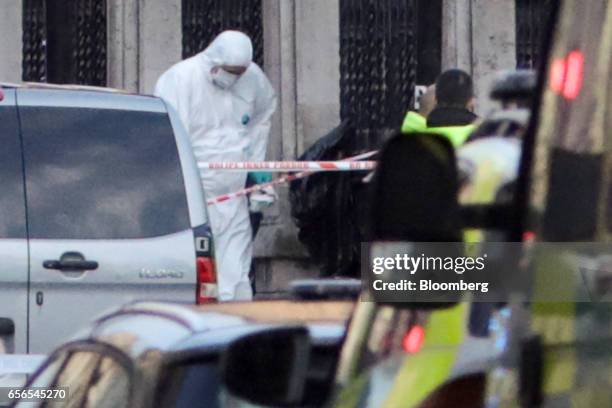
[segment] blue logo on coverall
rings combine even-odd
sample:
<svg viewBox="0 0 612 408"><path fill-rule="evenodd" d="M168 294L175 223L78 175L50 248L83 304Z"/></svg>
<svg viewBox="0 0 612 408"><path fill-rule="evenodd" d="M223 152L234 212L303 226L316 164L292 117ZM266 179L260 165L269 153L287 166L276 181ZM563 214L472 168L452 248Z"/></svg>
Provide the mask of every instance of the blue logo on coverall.
<svg viewBox="0 0 612 408"><path fill-rule="evenodd" d="M247 125L248 124L250 120L250 116L247 114L246 114L242 116L241 122L243 125Z"/></svg>

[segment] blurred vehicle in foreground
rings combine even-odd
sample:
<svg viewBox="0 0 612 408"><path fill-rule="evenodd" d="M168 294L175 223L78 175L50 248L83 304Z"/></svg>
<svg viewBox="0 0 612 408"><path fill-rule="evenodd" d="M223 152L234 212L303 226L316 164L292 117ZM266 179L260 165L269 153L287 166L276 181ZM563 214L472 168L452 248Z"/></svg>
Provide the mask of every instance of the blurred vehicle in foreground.
<svg viewBox="0 0 612 408"><path fill-rule="evenodd" d="M106 309L144 298L170 301L207 302L215 297L216 282L212 238L199 174L188 138L176 113L159 98L125 94L102 88L42 85L0 85L3 97L0 101L0 178L3 190L0 200L0 295L0 341L6 353L46 353L66 339L76 328L82 327Z"/></svg>
<svg viewBox="0 0 612 408"><path fill-rule="evenodd" d="M321 403L318 396L325 395L331 384L347 320L352 311L354 303L349 301L296 302L281 300L269 301L242 302L193 306L168 303L135 303L100 318L86 332L54 351L29 382L27 387L69 387L68 400L51 403L54 407L73 406L126 408L151 407L238 407L251 405L227 394L223 389L218 368L221 353L229 342L255 333L265 337L288 331L298 330L307 336L311 358L307 372L305 386L313 400L312 406ZM282 352L285 346L279 343L278 347L249 349L249 353L257 353L263 358ZM244 379L247 384L255 373L243 372ZM31 406L25 400L14 403L16 407ZM285 375L281 371L269 375Z"/></svg>
<svg viewBox="0 0 612 408"><path fill-rule="evenodd" d="M418 242L459 242L465 229L480 230L482 249L494 241L520 250L513 259L495 265L502 275L526 277L528 285L502 301L466 301L462 294L449 292L429 302L358 302L343 346L329 406L338 407L612 407L610 376L612 369L612 246L612 183L610 175L612 147L612 2L605 0L551 2L551 14L557 17L552 28L531 119L520 141L516 180L508 192L505 178L476 177L472 195L485 191L487 196L460 207L457 197L458 183L454 152L446 142L431 135L395 136L381 154L374 182L377 199L372 212L373 239L384 254L385 246L403 244L408 252ZM291 366L284 360L248 358L240 341L227 347L223 377L229 392L253 402L289 406L301 404L305 395L298 392L308 354L303 333L279 333L272 343L289 345L286 352L295 355ZM253 378L249 388L233 368L240 366L245 372L285 370L286 379L273 391ZM250 341L258 345L261 340L251 336Z"/></svg>

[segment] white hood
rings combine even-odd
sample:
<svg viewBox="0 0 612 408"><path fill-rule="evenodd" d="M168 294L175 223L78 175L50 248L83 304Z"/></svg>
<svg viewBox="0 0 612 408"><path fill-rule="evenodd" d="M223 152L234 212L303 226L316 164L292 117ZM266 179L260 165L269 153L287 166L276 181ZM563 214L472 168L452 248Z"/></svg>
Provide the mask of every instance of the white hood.
<svg viewBox="0 0 612 408"><path fill-rule="evenodd" d="M248 67L251 64L253 56L253 49L251 41L249 37L243 33L238 31L225 31L219 34L203 52L215 66L221 65L238 66Z"/></svg>

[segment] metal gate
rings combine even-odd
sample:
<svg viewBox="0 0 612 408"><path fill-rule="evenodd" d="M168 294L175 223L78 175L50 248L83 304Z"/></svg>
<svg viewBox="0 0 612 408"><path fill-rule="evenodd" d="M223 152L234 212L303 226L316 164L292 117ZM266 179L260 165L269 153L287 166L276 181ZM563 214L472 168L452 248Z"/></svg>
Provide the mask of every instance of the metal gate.
<svg viewBox="0 0 612 408"><path fill-rule="evenodd" d="M76 83L101 86L106 86L107 64L107 13L106 0L80 0L74 3L76 16L75 37L74 61L76 72Z"/></svg>
<svg viewBox="0 0 612 408"><path fill-rule="evenodd" d="M553 0L516 0L515 6L516 12L516 48L517 68L526 69L532 69L536 68L540 60L540 56L542 44L549 22L549 16L551 12Z"/></svg>
<svg viewBox="0 0 612 408"><path fill-rule="evenodd" d="M68 2L60 0L23 0L23 81L82 84L100 86L106 86L107 61L106 56L107 45L106 0L76 0Z"/></svg>
<svg viewBox="0 0 612 408"><path fill-rule="evenodd" d="M182 0L183 58L187 58L205 49L212 40L222 31L232 29L243 31L251 38L254 50L254 62L263 67L264 54L263 39L262 0Z"/></svg>
<svg viewBox="0 0 612 408"><path fill-rule="evenodd" d="M23 7L23 54L22 79L25 81L46 82L46 23L45 0L24 0Z"/></svg>
<svg viewBox="0 0 612 408"><path fill-rule="evenodd" d="M341 120L350 119L356 130L356 145L362 148L373 147L380 143L380 135L389 129L398 128L406 112L412 104L417 72L417 38L416 34L417 16L417 0L340 0L340 64Z"/></svg>

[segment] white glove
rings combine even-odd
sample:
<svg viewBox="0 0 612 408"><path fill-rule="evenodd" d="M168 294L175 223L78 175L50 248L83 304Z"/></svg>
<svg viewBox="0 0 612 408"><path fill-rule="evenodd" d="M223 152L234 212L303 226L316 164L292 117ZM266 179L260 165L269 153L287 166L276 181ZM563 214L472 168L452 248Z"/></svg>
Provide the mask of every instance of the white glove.
<svg viewBox="0 0 612 408"><path fill-rule="evenodd" d="M266 208L270 207L278 198L278 196L276 192L272 186L268 186L270 187L266 187L262 190L257 191L251 194L249 198L249 211L253 213L261 212Z"/></svg>

